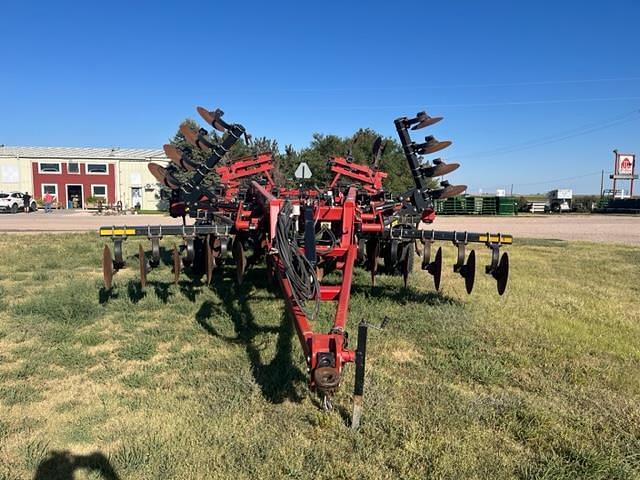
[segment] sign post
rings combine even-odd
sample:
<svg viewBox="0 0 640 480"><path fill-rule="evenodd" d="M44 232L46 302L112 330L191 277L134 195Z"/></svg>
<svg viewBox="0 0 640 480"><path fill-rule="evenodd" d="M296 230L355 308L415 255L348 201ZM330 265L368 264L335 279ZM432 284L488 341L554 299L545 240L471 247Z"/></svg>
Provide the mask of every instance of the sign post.
<svg viewBox="0 0 640 480"><path fill-rule="evenodd" d="M630 182L629 196L633 196L634 180L639 177L635 174L635 154L624 154L620 153L616 150L613 150L614 154L614 174L609 177L613 180L613 192L615 198L616 192L616 186L617 180L629 180Z"/></svg>
<svg viewBox="0 0 640 480"><path fill-rule="evenodd" d="M301 162L298 166L294 174L295 177L303 180L308 179L312 177L312 172L307 163L305 162Z"/></svg>

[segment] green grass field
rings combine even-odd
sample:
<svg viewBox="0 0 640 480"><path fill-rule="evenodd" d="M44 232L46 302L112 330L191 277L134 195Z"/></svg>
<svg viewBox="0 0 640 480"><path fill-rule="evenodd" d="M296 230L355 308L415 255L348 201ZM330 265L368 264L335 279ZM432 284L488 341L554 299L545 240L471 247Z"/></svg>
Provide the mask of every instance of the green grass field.
<svg viewBox="0 0 640 480"><path fill-rule="evenodd" d="M135 283L137 242L129 240L130 268L117 273L113 296L101 290L101 242L94 234L6 236L0 238L0 479L113 478L130 479L291 478L566 478L627 479L640 477L640 248L555 241L518 241L510 248L512 271L507 294L498 298L494 282L480 271L489 254L481 250L475 292L467 297L462 279L450 272L454 248L445 246L447 267L441 295L433 293L431 277L420 271L413 273L410 289L404 289L400 278L380 276L377 289L371 290L367 272L357 271L350 308L353 338L359 318L378 324L386 314L393 320L386 332L370 331L364 415L360 432L348 429L353 368L349 366L333 412L321 412L318 398L307 391L303 357L278 292L267 288L264 270L252 269L244 286L235 287L230 275L218 275L212 288L190 282L186 276L174 287L169 266L151 272L145 293ZM323 310L322 324L330 314Z"/></svg>

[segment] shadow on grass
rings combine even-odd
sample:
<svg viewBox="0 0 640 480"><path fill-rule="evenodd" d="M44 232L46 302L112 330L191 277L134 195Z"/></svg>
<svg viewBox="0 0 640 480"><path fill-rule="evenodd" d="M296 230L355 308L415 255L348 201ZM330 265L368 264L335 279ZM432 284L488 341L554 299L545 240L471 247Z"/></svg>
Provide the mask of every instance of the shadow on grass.
<svg viewBox="0 0 640 480"><path fill-rule="evenodd" d="M263 395L270 403L280 403L286 400L300 402L303 398L297 391L296 386L301 382L307 381L305 375L294 365L292 355L293 323L286 313L282 314L279 327L258 325L249 305L261 301L247 295L253 287L266 288L266 275L263 270L250 270L242 285L238 286L232 279L214 276L213 287L222 300L222 306L233 322L236 337L227 337L219 334L209 321L219 307L210 301L205 301L196 314L196 320L209 334L231 343L242 344L251 363L253 377L261 389ZM267 364L262 358L260 345L255 342L256 336L263 333L277 333L275 357ZM270 297L264 300L273 301Z"/></svg>
<svg viewBox="0 0 640 480"><path fill-rule="evenodd" d="M98 294L99 304L102 305L106 304L109 300L113 299L117 299L119 295L118 294L117 292L114 292L114 289L106 289L105 287L101 287Z"/></svg>
<svg viewBox="0 0 640 480"><path fill-rule="evenodd" d="M47 457L41 461L35 473L34 480L73 480L75 478L75 472L79 470L84 470L93 478L101 478L107 480L119 480L120 478L105 455L97 451L87 455L75 455L68 451L51 451Z"/></svg>
<svg viewBox="0 0 640 480"><path fill-rule="evenodd" d="M441 292L431 291L426 292L417 290L410 286L406 287L402 286L372 286L364 284L359 284L353 283L351 290L351 294L358 294L373 298L379 298L384 297L400 304L413 303L422 303L433 306L445 304L454 305L463 305L460 301Z"/></svg>
<svg viewBox="0 0 640 480"><path fill-rule="evenodd" d="M127 287L127 294L129 298L132 303L137 303L146 296L146 293L142 287L140 281L133 280L128 282Z"/></svg>

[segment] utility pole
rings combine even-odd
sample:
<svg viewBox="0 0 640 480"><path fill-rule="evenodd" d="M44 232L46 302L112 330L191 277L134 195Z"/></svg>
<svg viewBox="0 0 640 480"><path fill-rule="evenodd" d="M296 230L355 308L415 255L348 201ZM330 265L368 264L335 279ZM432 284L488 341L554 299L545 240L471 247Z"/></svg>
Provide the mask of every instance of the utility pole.
<svg viewBox="0 0 640 480"><path fill-rule="evenodd" d="M614 167L613 188L613 197L615 200L616 196L616 177L618 173L617 160L618 162L618 151L619 150L615 149L613 150L614 156Z"/></svg>
<svg viewBox="0 0 640 480"><path fill-rule="evenodd" d="M604 177L604 168L601 173L600 191L600 198L604 197L603 196Z"/></svg>

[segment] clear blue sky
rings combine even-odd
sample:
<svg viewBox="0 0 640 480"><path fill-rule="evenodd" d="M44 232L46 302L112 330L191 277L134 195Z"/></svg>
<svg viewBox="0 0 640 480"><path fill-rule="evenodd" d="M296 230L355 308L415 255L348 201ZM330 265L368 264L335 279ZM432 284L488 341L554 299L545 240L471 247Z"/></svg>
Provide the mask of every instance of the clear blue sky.
<svg viewBox="0 0 640 480"><path fill-rule="evenodd" d="M511 1L444 0L412 2L210 2L115 2L4 2L0 32L0 145L161 147L185 117L196 117L195 105L224 108L228 120L243 123L252 134L276 138L281 145L306 146L313 132L348 135L360 127L371 127L386 135L394 134L392 119L424 109L446 118L429 132L455 143L442 154L463 164L450 180L468 184L472 192L514 185L517 192L544 191L554 187L569 187L583 193L599 191L599 170L612 168L612 149L640 153L640 114L631 112L640 110L640 1Z"/></svg>

